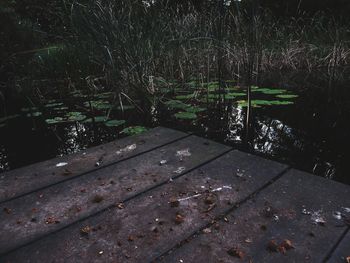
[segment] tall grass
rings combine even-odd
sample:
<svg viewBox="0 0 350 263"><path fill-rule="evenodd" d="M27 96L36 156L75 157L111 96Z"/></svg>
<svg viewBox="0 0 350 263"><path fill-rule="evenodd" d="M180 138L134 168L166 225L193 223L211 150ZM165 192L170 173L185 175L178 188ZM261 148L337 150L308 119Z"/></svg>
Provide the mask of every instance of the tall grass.
<svg viewBox="0 0 350 263"><path fill-rule="evenodd" d="M106 87L128 95L143 99L151 96L157 88L154 79L162 79L161 83L173 80L185 82L192 78L206 80L222 78L229 79L245 84L251 83L298 84L303 83L307 79L315 79L329 87L349 81L349 72L350 48L347 27L318 14L313 18L281 20L276 20L268 10L252 16L238 6L227 7L223 13L216 6L204 12L193 9L179 15L178 10L169 8L167 0L156 4L145 4L145 1L123 0L118 1L106 0L79 0L71 2L65 0L66 15L71 22L72 36L64 42L64 48L45 60L39 61L43 72L50 68L50 72L56 72L55 78L64 77L73 80L85 81L86 86L94 87L94 82L98 81ZM46 66L46 61L55 68ZM218 24L220 24L220 34L218 35ZM53 56L57 61L52 64Z"/></svg>

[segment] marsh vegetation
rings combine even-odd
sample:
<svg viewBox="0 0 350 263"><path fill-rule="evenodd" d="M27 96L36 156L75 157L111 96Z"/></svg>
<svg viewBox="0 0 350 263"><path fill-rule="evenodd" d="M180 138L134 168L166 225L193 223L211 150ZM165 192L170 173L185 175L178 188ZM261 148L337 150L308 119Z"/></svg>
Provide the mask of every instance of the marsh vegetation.
<svg viewBox="0 0 350 263"><path fill-rule="evenodd" d="M340 1L338 7L318 1L289 1L289 6L271 1L144 1L131 0L113 1L68 0L44 2L39 0L5 1L0 4L2 24L0 50L0 170L6 170L55 156L72 152L126 135L139 133L153 126L162 125L190 131L239 148L292 164L298 168L350 183L345 177L346 161L349 157L347 135L350 131L347 119L350 109L348 88L350 51L349 25L345 15L350 6ZM40 153L32 153L39 147Z"/></svg>

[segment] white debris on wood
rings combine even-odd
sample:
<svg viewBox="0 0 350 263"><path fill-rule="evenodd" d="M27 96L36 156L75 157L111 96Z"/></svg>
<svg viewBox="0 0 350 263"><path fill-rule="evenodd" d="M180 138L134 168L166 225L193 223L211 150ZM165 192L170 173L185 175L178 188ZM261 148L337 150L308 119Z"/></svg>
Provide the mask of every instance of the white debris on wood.
<svg viewBox="0 0 350 263"><path fill-rule="evenodd" d="M178 167L178 169L174 171L174 173L179 174L180 174L187 169L184 167Z"/></svg>
<svg viewBox="0 0 350 263"><path fill-rule="evenodd" d="M161 160L159 164L162 165L166 164L167 162L167 160Z"/></svg>
<svg viewBox="0 0 350 263"><path fill-rule="evenodd" d="M317 211L314 211L311 215L311 219L314 224L325 224L326 222L326 221L322 215L321 213L323 212L320 210Z"/></svg>
<svg viewBox="0 0 350 263"><path fill-rule="evenodd" d="M129 145L115 152L119 155L123 153L132 151L136 149L137 147L137 145L136 144L132 144L130 145Z"/></svg>
<svg viewBox="0 0 350 263"><path fill-rule="evenodd" d="M346 207L342 207L343 211L346 213L350 213L350 208Z"/></svg>
<svg viewBox="0 0 350 263"><path fill-rule="evenodd" d="M56 167L62 167L67 165L69 163L63 162L59 162L61 163L58 163L57 162Z"/></svg>
<svg viewBox="0 0 350 263"><path fill-rule="evenodd" d="M191 154L189 148L185 148L187 149L180 150L176 152L176 157L179 157L181 161L184 157L188 157L192 155Z"/></svg>
<svg viewBox="0 0 350 263"><path fill-rule="evenodd" d="M337 211L336 210L333 214L333 217L336 219L341 220L342 219L342 215L341 212Z"/></svg>
<svg viewBox="0 0 350 263"><path fill-rule="evenodd" d="M225 189L231 190L234 189L230 186L224 185L224 186L213 189L208 192L217 192L221 191ZM179 202L187 200L198 197L202 195L202 193L196 193L198 194L194 194L194 195L183 198L178 199ZM203 190L202 186L201 187Z"/></svg>

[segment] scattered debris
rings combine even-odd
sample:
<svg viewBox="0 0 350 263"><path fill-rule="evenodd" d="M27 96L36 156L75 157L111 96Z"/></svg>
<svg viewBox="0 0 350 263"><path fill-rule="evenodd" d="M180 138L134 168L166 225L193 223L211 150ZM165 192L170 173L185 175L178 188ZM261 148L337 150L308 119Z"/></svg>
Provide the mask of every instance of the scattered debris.
<svg viewBox="0 0 350 263"><path fill-rule="evenodd" d="M188 157L192 155L191 154L189 150L189 148L185 148L187 149L180 150L176 152L176 156L179 157L180 160L183 160L184 157Z"/></svg>
<svg viewBox="0 0 350 263"><path fill-rule="evenodd" d="M45 221L46 224L56 224L60 223L60 221L55 219L54 217L48 217Z"/></svg>
<svg viewBox="0 0 350 263"><path fill-rule="evenodd" d="M279 222L279 216L275 214L274 216L273 214L273 220L277 222L278 220Z"/></svg>
<svg viewBox="0 0 350 263"><path fill-rule="evenodd" d="M184 216L180 215L182 214L177 214L175 218L175 222L176 224L180 224L184 222Z"/></svg>
<svg viewBox="0 0 350 263"><path fill-rule="evenodd" d="M205 203L210 205L215 203L215 199L216 199L215 195L211 194L210 194L205 198L204 202L205 200Z"/></svg>
<svg viewBox="0 0 350 263"><path fill-rule="evenodd" d="M271 252L278 252L278 247L279 247L276 241L274 240L270 240L267 245L267 250Z"/></svg>
<svg viewBox="0 0 350 263"><path fill-rule="evenodd" d="M333 214L333 217L336 219L341 220L342 219L342 215L341 212L337 211L336 210Z"/></svg>
<svg viewBox="0 0 350 263"><path fill-rule="evenodd" d="M100 166L100 162L97 161L95 164L95 168L96 167Z"/></svg>
<svg viewBox="0 0 350 263"><path fill-rule="evenodd" d="M306 208L303 208L301 213L305 215L311 215L312 212L307 210Z"/></svg>
<svg viewBox="0 0 350 263"><path fill-rule="evenodd" d="M83 235L87 235L91 232L92 228L88 226L86 226L80 229L80 233Z"/></svg>
<svg viewBox="0 0 350 263"><path fill-rule="evenodd" d="M161 160L159 163L159 165L165 165L167 162L167 160Z"/></svg>
<svg viewBox="0 0 350 263"><path fill-rule="evenodd" d="M294 247L291 241L287 239L285 239L278 245L276 241L277 240L270 240L267 246L267 250L271 252L279 252L283 254L284 254L288 251L286 250L294 249Z"/></svg>
<svg viewBox="0 0 350 263"><path fill-rule="evenodd" d="M131 144L133 145L129 145L117 151L116 154L119 155L125 152L129 152L134 150L138 147L137 146L136 144Z"/></svg>
<svg viewBox="0 0 350 263"><path fill-rule="evenodd" d="M103 201L104 199L104 197L100 195L95 195L92 201L95 203L99 203Z"/></svg>
<svg viewBox="0 0 350 263"><path fill-rule="evenodd" d="M316 211L311 214L311 219L314 224L325 225L326 221L322 215L321 214L322 211L320 210L318 211Z"/></svg>
<svg viewBox="0 0 350 263"><path fill-rule="evenodd" d="M6 214L11 214L12 212L12 210L8 208L5 207L3 210Z"/></svg>
<svg viewBox="0 0 350 263"><path fill-rule="evenodd" d="M253 242L252 239L248 238L246 238L245 241L245 243L252 243Z"/></svg>
<svg viewBox="0 0 350 263"><path fill-rule="evenodd" d="M187 169L184 167L178 167L178 169L174 171L174 173L179 174L180 174Z"/></svg>
<svg viewBox="0 0 350 263"><path fill-rule="evenodd" d="M169 200L170 206L173 207L178 207L180 203L180 201L175 197L171 197Z"/></svg>
<svg viewBox="0 0 350 263"><path fill-rule="evenodd" d="M350 208L346 207L342 207L343 211L346 213L350 213Z"/></svg>
<svg viewBox="0 0 350 263"><path fill-rule="evenodd" d="M118 209L124 209L125 207L123 203L117 203L116 206Z"/></svg>
<svg viewBox="0 0 350 263"><path fill-rule="evenodd" d="M210 228L206 228L202 230L203 233L208 234L212 232Z"/></svg>
<svg viewBox="0 0 350 263"><path fill-rule="evenodd" d="M61 163L58 163L57 162L56 167L62 167L67 165L69 163L63 162L59 162Z"/></svg>
<svg viewBox="0 0 350 263"><path fill-rule="evenodd" d="M234 247L230 249L226 252L231 256L238 257L238 258L243 259L245 257L245 253L240 249L238 247Z"/></svg>
<svg viewBox="0 0 350 263"><path fill-rule="evenodd" d="M130 242L134 241L135 237L134 239L134 236L130 235L128 238L129 243Z"/></svg>
<svg viewBox="0 0 350 263"><path fill-rule="evenodd" d="M97 254L101 255L105 252L101 251L98 251L100 252Z"/></svg>

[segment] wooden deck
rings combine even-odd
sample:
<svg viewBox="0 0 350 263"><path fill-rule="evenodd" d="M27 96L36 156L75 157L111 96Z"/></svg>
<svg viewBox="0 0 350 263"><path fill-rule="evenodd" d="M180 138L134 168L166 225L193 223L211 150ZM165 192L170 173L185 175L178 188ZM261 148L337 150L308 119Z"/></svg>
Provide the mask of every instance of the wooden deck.
<svg viewBox="0 0 350 263"><path fill-rule="evenodd" d="M260 158L196 136L160 127L143 134L89 149L80 153L58 158L0 174L0 262L186 262L347 262L346 258L350 256L350 187L293 169L286 165Z"/></svg>

